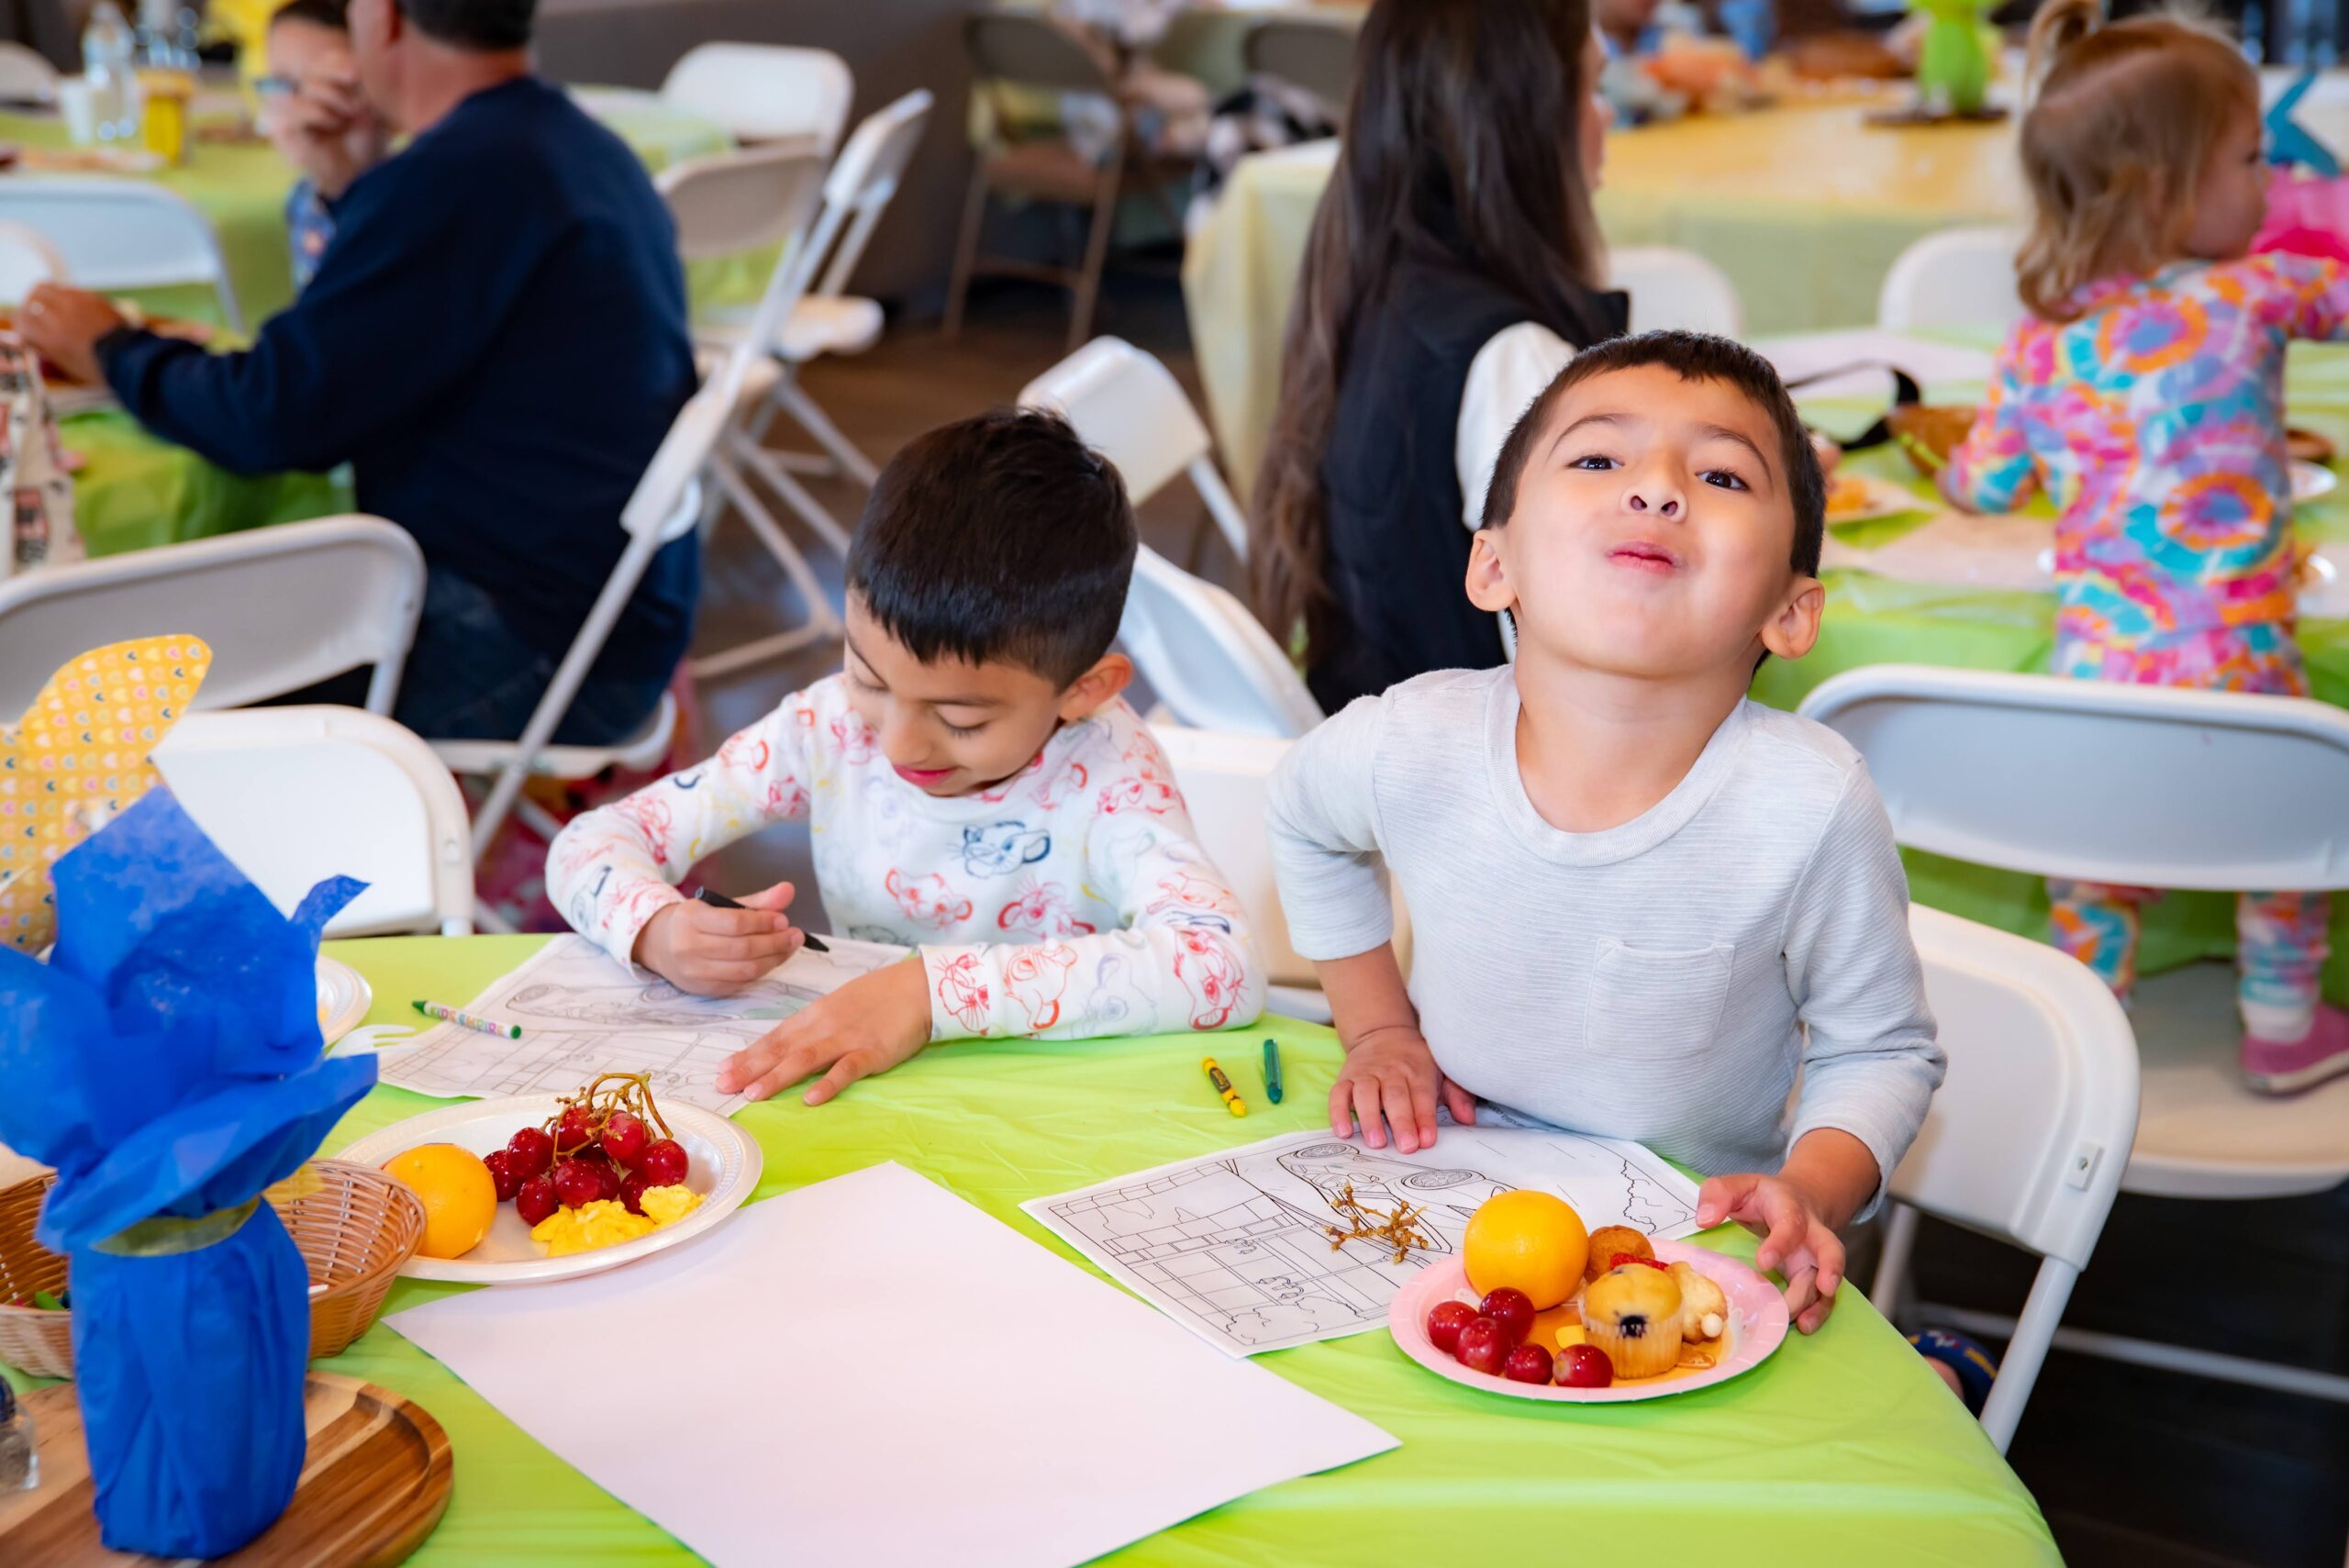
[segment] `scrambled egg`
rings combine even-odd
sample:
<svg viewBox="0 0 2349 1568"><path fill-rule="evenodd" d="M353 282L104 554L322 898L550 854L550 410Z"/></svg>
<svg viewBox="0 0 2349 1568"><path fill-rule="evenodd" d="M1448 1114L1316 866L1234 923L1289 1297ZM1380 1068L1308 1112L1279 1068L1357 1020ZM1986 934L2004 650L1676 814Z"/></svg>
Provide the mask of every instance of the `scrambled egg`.
<svg viewBox="0 0 2349 1568"><path fill-rule="evenodd" d="M701 1196L682 1184L647 1189L640 1199L645 1214L632 1214L616 1200L597 1200L575 1209L561 1208L531 1229L532 1239L546 1246L548 1257L562 1257L635 1240L691 1213L702 1202Z"/></svg>

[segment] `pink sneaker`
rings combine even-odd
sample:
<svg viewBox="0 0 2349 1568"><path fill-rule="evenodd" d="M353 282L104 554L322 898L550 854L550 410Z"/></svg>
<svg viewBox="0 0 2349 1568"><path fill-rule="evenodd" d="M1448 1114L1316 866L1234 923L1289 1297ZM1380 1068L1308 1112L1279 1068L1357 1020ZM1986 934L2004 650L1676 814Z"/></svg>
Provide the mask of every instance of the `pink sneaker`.
<svg viewBox="0 0 2349 1568"><path fill-rule="evenodd" d="M2248 1085L2256 1092L2274 1095L2296 1093L2349 1070L2349 1011L2321 1002L2310 1032L2300 1041L2283 1043L2246 1036L2242 1043L2241 1062Z"/></svg>

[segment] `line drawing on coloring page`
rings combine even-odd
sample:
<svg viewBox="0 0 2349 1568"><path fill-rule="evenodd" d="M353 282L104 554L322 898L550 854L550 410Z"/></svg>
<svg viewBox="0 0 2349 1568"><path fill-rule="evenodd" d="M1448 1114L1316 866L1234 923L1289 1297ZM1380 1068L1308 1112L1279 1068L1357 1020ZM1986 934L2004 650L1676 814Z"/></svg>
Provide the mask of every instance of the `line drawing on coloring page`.
<svg viewBox="0 0 2349 1568"><path fill-rule="evenodd" d="M518 1040L442 1024L381 1058L381 1081L438 1097L572 1094L603 1072L647 1072L656 1099L687 1102L730 1117L746 1100L716 1089L716 1074L727 1059L807 1005L853 978L902 958L906 950L833 937L829 953L803 951L740 993L718 999L691 995L657 978L632 973L584 939L571 934L551 941L529 961L480 993L463 1010L523 1030Z"/></svg>
<svg viewBox="0 0 2349 1568"><path fill-rule="evenodd" d="M1696 1229L1696 1184L1658 1156L1635 1144L1542 1129L1445 1127L1433 1148L1405 1155L1321 1132L1290 1134L1204 1158L1180 1162L1021 1206L1024 1211L1131 1290L1230 1355L1246 1356L1384 1327L1389 1299L1419 1268L1457 1253L1468 1220L1485 1198L1518 1187L1553 1191L1574 1206L1590 1229L1620 1223L1667 1240ZM1402 1203L1417 1207L1427 1245L1404 1250L1370 1240L1332 1241L1338 1203L1350 1188L1355 1202L1382 1216Z"/></svg>

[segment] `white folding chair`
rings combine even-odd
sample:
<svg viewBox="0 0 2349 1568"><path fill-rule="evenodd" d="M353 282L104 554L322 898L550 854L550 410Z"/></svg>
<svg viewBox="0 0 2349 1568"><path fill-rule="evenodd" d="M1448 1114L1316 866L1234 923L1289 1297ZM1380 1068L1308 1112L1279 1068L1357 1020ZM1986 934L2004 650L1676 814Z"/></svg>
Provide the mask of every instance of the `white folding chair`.
<svg viewBox="0 0 2349 1568"><path fill-rule="evenodd" d="M206 710L239 707L304 688L360 666L373 667L365 706L377 715L390 713L420 610L426 576L422 553L406 531L380 518L349 516L282 525L28 572L0 584L0 714L21 714L51 673L91 647L142 636L185 632L210 644L214 662L194 706Z"/></svg>
<svg viewBox="0 0 2349 1568"><path fill-rule="evenodd" d="M63 259L39 230L21 222L0 221L0 303L12 306L22 302L37 284L63 281L70 275Z"/></svg>
<svg viewBox="0 0 2349 1568"><path fill-rule="evenodd" d="M1153 730L1172 766L1200 842L1249 915L1257 951L1267 965L1269 1010L1286 1016L1328 1024L1331 1015L1311 962L1294 951L1281 906L1265 824L1265 797L1270 777L1292 743L1291 740L1163 726ZM1398 890L1394 894L1395 923L1393 940L1398 962L1408 974L1412 929Z"/></svg>
<svg viewBox="0 0 2349 1568"><path fill-rule="evenodd" d="M807 597L814 579L805 562L746 480L753 475L776 494L829 548L845 555L848 532L798 480L797 474L841 475L867 488L878 478L876 466L842 434L799 383L799 367L819 356L862 353L880 339L884 317L879 303L844 292L921 139L933 98L919 89L874 112L857 127L822 183L821 202L811 223L780 262L760 310L773 311L780 325L761 343L750 338L750 324L736 313L716 312L696 323L696 339L712 350L730 350L750 341L766 354L744 418L726 433L715 468L727 495ZM814 640L840 634L827 605L804 627L705 657L693 666L696 676L715 676L761 662ZM818 444L815 454L769 450L764 439L777 413L788 416Z"/></svg>
<svg viewBox="0 0 2349 1568"><path fill-rule="evenodd" d="M1247 560L1247 523L1214 462L1209 433L1173 375L1159 360L1119 338L1098 337L1030 383L1019 396L1021 406L1054 410L1065 417L1083 439L1108 458L1118 468L1137 506L1162 489L1177 473L1187 475L1236 558Z"/></svg>
<svg viewBox="0 0 2349 1568"><path fill-rule="evenodd" d="M1247 608L1230 593L1185 573L1145 546L1139 550L1119 639L1165 709L1184 725L1231 734L1292 739L1304 735L1325 717L1293 665Z"/></svg>
<svg viewBox="0 0 2349 1568"><path fill-rule="evenodd" d="M2006 328L2026 313L2015 288L2015 260L2022 237L2019 231L2002 227L1966 227L1943 230L1913 242L1897 257L1886 276L1879 296L1877 325L1887 331L1952 328Z"/></svg>
<svg viewBox="0 0 2349 1568"><path fill-rule="evenodd" d="M823 50L743 43L710 42L694 47L671 68L659 92L674 106L718 123L740 143L793 140L829 156L837 145L851 106L854 79L841 57Z"/></svg>
<svg viewBox="0 0 2349 1568"><path fill-rule="evenodd" d="M473 889L467 812L456 782L425 742L393 720L351 708L321 705L191 714L178 724L154 752L157 767L191 817L282 911L289 914L312 885L327 877L350 874L369 885L324 929L333 938L417 931L451 936L471 935Z"/></svg>
<svg viewBox="0 0 2349 1568"><path fill-rule="evenodd" d="M214 288L224 325L240 334L245 324L215 231L201 211L183 196L156 184L117 177L70 178L39 176L0 180L0 221L21 223L39 231L50 242L76 285L102 292L206 283Z"/></svg>
<svg viewBox="0 0 2349 1568"><path fill-rule="evenodd" d="M0 103L49 105L54 103L61 74L46 57L21 43L0 40Z"/></svg>
<svg viewBox="0 0 2349 1568"><path fill-rule="evenodd" d="M1877 665L1837 675L1812 692L1800 711L1837 730L1865 755L1901 844L1956 859L2042 875L2154 888L2340 890L2349 878L2349 713L2317 701L1906 665ZM2253 1094L2237 1072L2232 971L2210 963L2139 983L2132 1013L2141 1058L2142 1110L2121 1190L2178 1198L2247 1199L2326 1192L2349 1178L2349 1077L2282 1099ZM2057 1344L2116 1359L2349 1402L2349 1378L2126 1338L2065 1330Z"/></svg>
<svg viewBox="0 0 2349 1568"><path fill-rule="evenodd" d="M1609 263L1612 284L1631 295L1631 325L1634 330L1683 329L1739 339L1744 331L1742 302L1733 284L1718 267L1696 252L1667 247L1631 247L1610 252Z"/></svg>
<svg viewBox="0 0 2349 1568"><path fill-rule="evenodd" d="M1869 1296L1889 1315L1900 1291L1921 1212L2036 1253L2042 1262L1980 1419L1998 1451L2006 1451L2079 1273L2086 1267L2113 1202L2137 1121L2140 1066L2128 1019L2112 995L2091 972L2050 947L1930 908L1911 906L1909 922L1949 1070L1923 1129L1889 1180L1890 1231ZM1951 1309L1920 1306L1925 1319L1942 1322Z"/></svg>

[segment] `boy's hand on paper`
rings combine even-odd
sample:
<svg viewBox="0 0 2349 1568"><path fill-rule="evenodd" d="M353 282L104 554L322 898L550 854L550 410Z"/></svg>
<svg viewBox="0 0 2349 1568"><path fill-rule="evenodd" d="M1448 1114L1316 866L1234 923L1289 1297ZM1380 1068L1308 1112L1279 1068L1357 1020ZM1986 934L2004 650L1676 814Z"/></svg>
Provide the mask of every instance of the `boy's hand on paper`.
<svg viewBox="0 0 2349 1568"><path fill-rule="evenodd" d="M1831 1315L1845 1268L1845 1248L1820 1211L1820 1206L1800 1184L1779 1176L1742 1173L1709 1178L1699 1189L1696 1222L1706 1229L1733 1219L1764 1238L1756 1252L1756 1266L1765 1271L1778 1270L1785 1277L1784 1294L1791 1318L1804 1334L1815 1333Z"/></svg>
<svg viewBox="0 0 2349 1568"><path fill-rule="evenodd" d="M1340 1137L1350 1136L1358 1119L1364 1142L1372 1149L1385 1148L1390 1125L1397 1151L1408 1153L1434 1144L1437 1106L1440 1097L1459 1124L1475 1123L1475 1096L1443 1077L1423 1036L1416 1028L1397 1024L1371 1029L1348 1042L1345 1062L1330 1095L1330 1126Z"/></svg>
<svg viewBox="0 0 2349 1568"><path fill-rule="evenodd" d="M788 960L804 945L805 934L790 924L785 914L796 892L792 884L783 883L740 899L743 908L727 909L691 899L672 903L658 910L639 931L631 954L636 962L688 992L707 996L736 993Z"/></svg>
<svg viewBox="0 0 2349 1568"><path fill-rule="evenodd" d="M918 956L862 975L809 1006L729 1060L716 1080L720 1092L743 1094L752 1100L767 1099L815 1072L824 1073L802 1096L806 1105L820 1106L857 1079L881 1073L914 1057L930 1040L931 1021L926 968Z"/></svg>

